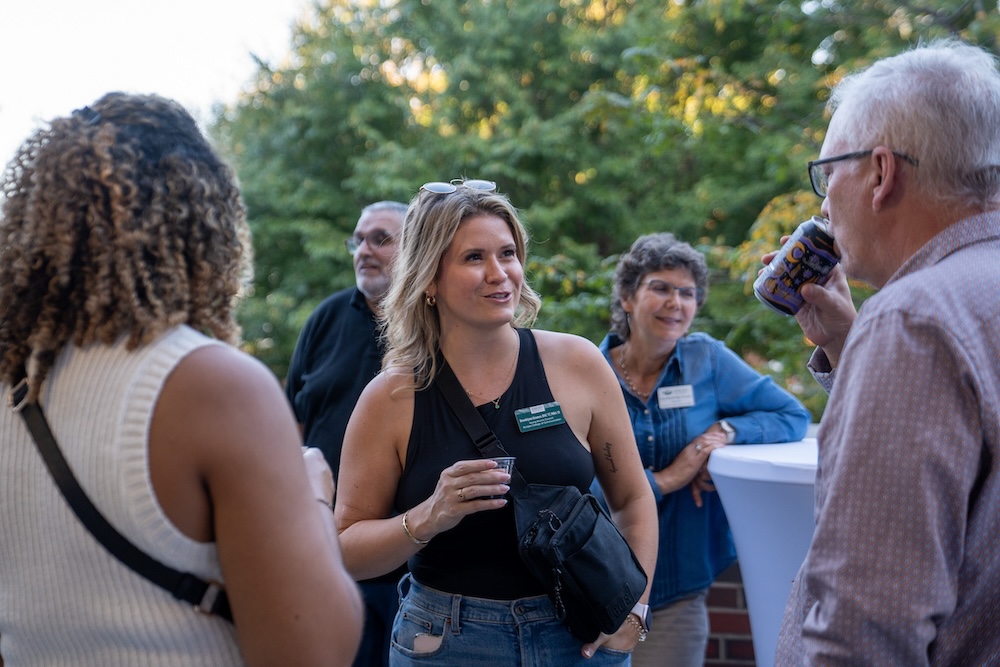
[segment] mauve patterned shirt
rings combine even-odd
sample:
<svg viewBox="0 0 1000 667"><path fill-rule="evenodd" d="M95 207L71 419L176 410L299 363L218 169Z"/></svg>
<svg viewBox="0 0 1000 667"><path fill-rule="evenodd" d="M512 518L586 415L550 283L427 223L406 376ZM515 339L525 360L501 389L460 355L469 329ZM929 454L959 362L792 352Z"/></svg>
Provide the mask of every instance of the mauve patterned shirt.
<svg viewBox="0 0 1000 667"><path fill-rule="evenodd" d="M864 304L847 341L818 436L819 464L816 485L817 526L812 545L791 593L777 649L777 665L937 665L972 666L1000 664L1000 258L1000 212L966 218L940 233L905 263L882 290ZM819 353L813 365L826 361Z"/></svg>

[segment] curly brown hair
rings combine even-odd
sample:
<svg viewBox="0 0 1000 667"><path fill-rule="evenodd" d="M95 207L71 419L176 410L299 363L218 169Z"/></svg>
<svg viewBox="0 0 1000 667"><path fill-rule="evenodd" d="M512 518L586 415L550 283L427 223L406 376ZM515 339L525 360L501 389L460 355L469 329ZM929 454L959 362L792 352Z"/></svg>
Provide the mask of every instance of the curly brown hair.
<svg viewBox="0 0 1000 667"><path fill-rule="evenodd" d="M192 117L178 103L153 95L107 94L92 105L55 120L26 139L2 176L4 200L0 213L0 380L13 384L27 371L30 401L37 398L40 385L65 345L112 344L125 337L128 350L143 346L173 326L184 324L233 344L241 333L233 315L234 300L250 273L250 236L235 174L212 149Z"/></svg>
<svg viewBox="0 0 1000 667"><path fill-rule="evenodd" d="M659 232L638 237L627 252L620 255L616 270L611 309L611 329L623 341L630 339L631 329L630 320L620 301L635 296L643 278L650 273L666 269L676 269L687 270L695 281L697 293L696 305L699 309L704 305L708 290L708 269L704 255L689 244L678 239L670 232Z"/></svg>

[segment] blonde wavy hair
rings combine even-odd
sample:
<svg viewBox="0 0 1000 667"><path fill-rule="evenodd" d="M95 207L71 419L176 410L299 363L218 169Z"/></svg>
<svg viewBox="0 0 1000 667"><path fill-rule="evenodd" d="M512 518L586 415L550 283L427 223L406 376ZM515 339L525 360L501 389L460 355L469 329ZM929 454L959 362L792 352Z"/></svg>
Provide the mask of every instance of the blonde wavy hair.
<svg viewBox="0 0 1000 667"><path fill-rule="evenodd" d="M438 371L437 360L441 332L438 311L425 303L425 292L438 274L441 260L463 221L479 215L493 215L505 221L512 232L518 259L522 266L526 262L528 235L507 197L497 192L474 189L456 181L457 188L453 193L439 194L422 190L411 200L403 223L398 250L394 260L392 285L382 305L381 325L386 347L382 369L397 372L405 378L413 377L412 385L405 381L398 389L422 390L429 386ZM524 281L514 319L515 326L532 326L541 305L539 295Z"/></svg>
<svg viewBox="0 0 1000 667"><path fill-rule="evenodd" d="M65 345L112 344L125 337L128 350L147 344L171 327L184 324L233 344L241 334L233 315L235 298L250 275L250 236L234 172L215 154L194 120L178 103L160 97L111 93L67 117L57 118L24 141L2 176L4 200L0 215L0 380L11 384L27 373L30 400L36 400L41 384Z"/></svg>

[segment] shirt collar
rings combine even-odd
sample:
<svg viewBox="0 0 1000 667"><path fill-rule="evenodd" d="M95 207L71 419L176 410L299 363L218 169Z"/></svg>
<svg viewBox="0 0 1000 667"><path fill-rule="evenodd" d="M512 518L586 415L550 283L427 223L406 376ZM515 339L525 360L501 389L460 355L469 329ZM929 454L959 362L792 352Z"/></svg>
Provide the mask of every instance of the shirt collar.
<svg viewBox="0 0 1000 667"><path fill-rule="evenodd" d="M937 234L901 265L889 280L887 284L897 281L910 274L938 263L953 253L967 246L990 240L1000 239L1000 211L990 211L966 218L952 224Z"/></svg>
<svg viewBox="0 0 1000 667"><path fill-rule="evenodd" d="M366 299L362 292L356 287L355 287L350 300L351 306L373 318L376 317L369 307Z"/></svg>

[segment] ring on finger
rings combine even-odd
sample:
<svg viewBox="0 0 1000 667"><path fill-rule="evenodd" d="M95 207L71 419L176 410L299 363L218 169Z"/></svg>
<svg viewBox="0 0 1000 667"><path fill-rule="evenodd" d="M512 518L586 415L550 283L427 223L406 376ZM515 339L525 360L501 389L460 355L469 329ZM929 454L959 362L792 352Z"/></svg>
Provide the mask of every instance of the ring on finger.
<svg viewBox="0 0 1000 667"><path fill-rule="evenodd" d="M695 446L697 452L703 451L702 450L702 446L700 443Z"/></svg>
<svg viewBox="0 0 1000 667"><path fill-rule="evenodd" d="M457 492L459 497L462 501L466 500L464 493L464 489L459 488Z"/></svg>

